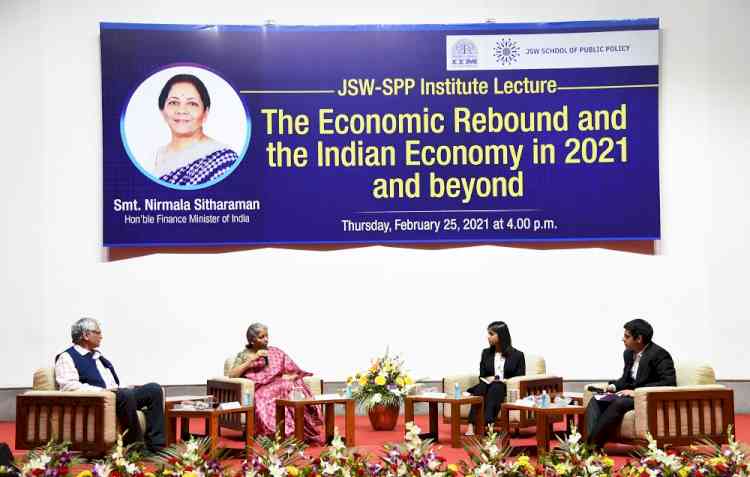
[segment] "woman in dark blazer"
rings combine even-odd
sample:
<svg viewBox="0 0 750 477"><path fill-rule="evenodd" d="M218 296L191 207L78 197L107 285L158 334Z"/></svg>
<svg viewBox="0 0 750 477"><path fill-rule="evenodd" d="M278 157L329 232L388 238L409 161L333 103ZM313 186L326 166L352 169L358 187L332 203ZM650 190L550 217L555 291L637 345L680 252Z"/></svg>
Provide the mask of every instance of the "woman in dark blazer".
<svg viewBox="0 0 750 477"><path fill-rule="evenodd" d="M471 395L484 397L484 409L485 425L494 423L506 395L506 387L505 380L526 374L524 353L514 348L507 324L501 321L496 321L489 324L487 329L489 347L482 351L479 374L480 382L467 390ZM474 419L474 408L472 408L469 418L470 423L466 435L472 435L474 431L473 427ZM491 381L488 385L484 380Z"/></svg>

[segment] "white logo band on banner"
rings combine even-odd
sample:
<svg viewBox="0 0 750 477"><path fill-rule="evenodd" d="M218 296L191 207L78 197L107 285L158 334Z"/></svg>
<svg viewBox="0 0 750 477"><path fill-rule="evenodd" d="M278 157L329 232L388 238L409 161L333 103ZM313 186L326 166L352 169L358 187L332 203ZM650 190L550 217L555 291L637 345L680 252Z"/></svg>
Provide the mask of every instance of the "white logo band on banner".
<svg viewBox="0 0 750 477"><path fill-rule="evenodd" d="M476 35L446 36L446 63L448 71L465 70L503 70L616 67L659 65L658 41L659 37L659 30L632 31L540 34Z"/></svg>

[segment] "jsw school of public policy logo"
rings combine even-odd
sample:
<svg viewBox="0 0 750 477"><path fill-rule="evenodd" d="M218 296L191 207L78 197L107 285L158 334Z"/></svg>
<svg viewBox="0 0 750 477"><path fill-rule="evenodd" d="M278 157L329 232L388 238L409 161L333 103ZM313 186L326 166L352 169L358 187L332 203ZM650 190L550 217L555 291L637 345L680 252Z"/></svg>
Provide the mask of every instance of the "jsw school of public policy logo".
<svg viewBox="0 0 750 477"><path fill-rule="evenodd" d="M517 43L509 38L504 38L497 42L493 50L493 55L498 62L505 66L509 65L517 61L520 55L520 49Z"/></svg>

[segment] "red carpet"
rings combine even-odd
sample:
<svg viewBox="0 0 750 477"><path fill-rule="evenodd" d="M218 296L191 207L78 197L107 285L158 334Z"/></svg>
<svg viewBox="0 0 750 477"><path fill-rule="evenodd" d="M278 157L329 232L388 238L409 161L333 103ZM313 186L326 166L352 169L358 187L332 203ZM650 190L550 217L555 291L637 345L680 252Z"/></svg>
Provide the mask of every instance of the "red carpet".
<svg viewBox="0 0 750 477"><path fill-rule="evenodd" d="M394 431L372 431L367 416L356 416L356 439L357 447L363 452L377 456L384 443L403 441L403 422L399 422ZM448 425L441 422L439 427L440 435L440 454L452 463L466 458L466 452L461 448L455 449L450 447L450 429ZM15 422L0 422L0 441L8 443L13 449L14 456L17 458L26 452L15 449ZM738 441L750 443L750 415L738 415L736 417L736 436ZM607 453L614 458L618 467L628 460L634 447L616 445L607 447ZM222 446L242 449L243 443L238 432L224 429L222 433ZM534 428L522 430L521 437L510 440L513 445L535 445ZM203 433L203 424L201 420L192 420L191 425L191 431L197 433ZM415 421L425 432L428 428L427 416L416 416ZM325 448L319 447L308 448L306 453L312 456L316 456ZM343 417L337 416L336 423L339 429L344 429Z"/></svg>

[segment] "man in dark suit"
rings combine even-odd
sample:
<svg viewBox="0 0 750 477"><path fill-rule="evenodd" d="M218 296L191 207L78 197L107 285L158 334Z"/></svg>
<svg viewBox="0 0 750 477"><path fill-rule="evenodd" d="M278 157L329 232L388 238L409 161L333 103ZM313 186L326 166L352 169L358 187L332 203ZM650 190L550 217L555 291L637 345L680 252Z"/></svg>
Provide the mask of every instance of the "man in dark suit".
<svg viewBox="0 0 750 477"><path fill-rule="evenodd" d="M619 379L609 382L607 390L611 395L599 400L591 398L586 411L586 423L589 443L602 448L610 433L621 421L623 416L629 411L634 409L634 390L641 387L676 386L676 375L673 360L668 351L652 342L653 329L649 323L641 319L636 319L625 323L623 341L625 346L623 375Z"/></svg>

